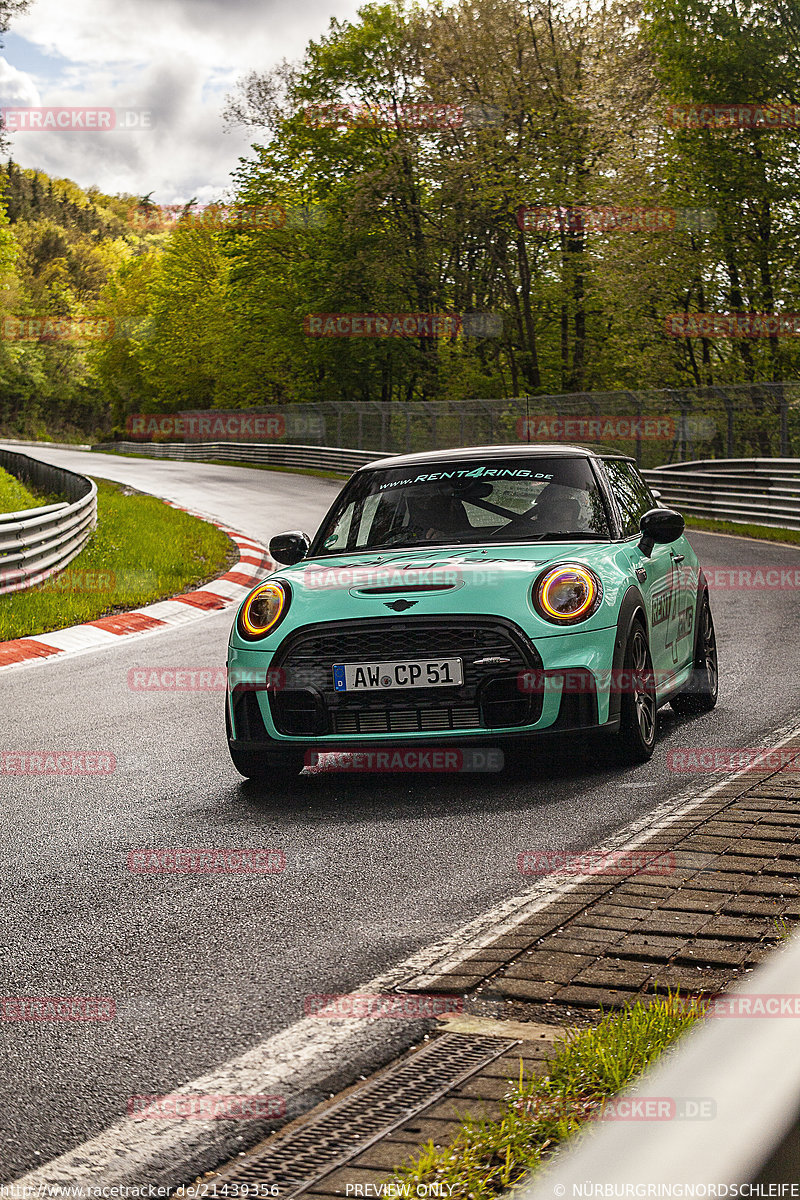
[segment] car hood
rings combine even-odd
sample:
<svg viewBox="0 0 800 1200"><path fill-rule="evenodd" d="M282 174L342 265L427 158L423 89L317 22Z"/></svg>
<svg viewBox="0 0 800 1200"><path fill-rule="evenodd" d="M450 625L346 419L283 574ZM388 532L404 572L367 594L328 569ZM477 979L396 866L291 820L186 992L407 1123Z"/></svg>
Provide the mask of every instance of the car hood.
<svg viewBox="0 0 800 1200"><path fill-rule="evenodd" d="M287 582L292 596L286 615L273 633L258 641L257 647L240 639L234 622L230 640L242 649L262 649L269 651L296 628L311 624L372 618L408 613L411 617L496 614L513 620L541 636L555 636L564 633L537 615L531 596L533 580L551 563L573 561L592 567L603 580L604 598L598 611L581 626L582 631L614 624L618 597L629 581L631 568L622 547L607 542L567 541L562 543L442 548L318 557L275 572L268 578Z"/></svg>
<svg viewBox="0 0 800 1200"><path fill-rule="evenodd" d="M550 562L576 558L583 561L587 553L601 544L581 541L491 548L445 548L386 552L382 554L359 553L318 558L278 571L275 577L287 579L295 593L312 592L347 592L359 594L375 594L375 589L400 595L407 591L419 594L429 589L432 593L469 587L511 584L516 581L528 582Z"/></svg>

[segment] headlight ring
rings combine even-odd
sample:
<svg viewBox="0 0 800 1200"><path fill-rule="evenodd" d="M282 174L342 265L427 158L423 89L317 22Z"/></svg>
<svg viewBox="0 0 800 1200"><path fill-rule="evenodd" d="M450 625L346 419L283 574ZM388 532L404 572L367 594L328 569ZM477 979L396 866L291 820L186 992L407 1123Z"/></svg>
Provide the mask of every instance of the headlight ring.
<svg viewBox="0 0 800 1200"><path fill-rule="evenodd" d="M544 619L551 623L562 626L584 622L596 612L602 600L603 592L601 581L595 573L581 564L566 563L549 568L540 575L533 585L532 598L535 610Z"/></svg>
<svg viewBox="0 0 800 1200"><path fill-rule="evenodd" d="M244 602L237 619L237 631L242 638L249 641L261 639L274 631L286 615L291 597L290 590L286 584L280 581L266 581L254 589Z"/></svg>

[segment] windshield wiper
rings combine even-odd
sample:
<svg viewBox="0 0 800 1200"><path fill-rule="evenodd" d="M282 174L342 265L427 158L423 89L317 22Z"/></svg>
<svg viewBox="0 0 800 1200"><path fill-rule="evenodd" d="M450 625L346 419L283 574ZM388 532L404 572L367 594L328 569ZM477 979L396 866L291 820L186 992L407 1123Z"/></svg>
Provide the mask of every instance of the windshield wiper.
<svg viewBox="0 0 800 1200"><path fill-rule="evenodd" d="M526 538L521 540L539 542L549 540L569 541L588 540L607 540L610 535L594 532L579 531L581 532L554 531Z"/></svg>

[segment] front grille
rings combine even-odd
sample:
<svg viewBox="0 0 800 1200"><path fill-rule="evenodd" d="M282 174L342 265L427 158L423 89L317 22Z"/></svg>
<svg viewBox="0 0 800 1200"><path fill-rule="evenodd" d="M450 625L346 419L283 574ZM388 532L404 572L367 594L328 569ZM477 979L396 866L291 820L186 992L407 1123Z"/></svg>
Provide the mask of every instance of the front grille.
<svg viewBox="0 0 800 1200"><path fill-rule="evenodd" d="M293 698L291 705L282 702L280 693L270 693L269 700L276 727L283 734L298 736L311 733L344 735L404 733L487 729L530 724L539 718L542 694L520 692L515 683L519 671L542 668L541 659L532 643L515 624L500 618L448 617L444 618L388 616L384 619L331 623L309 627L290 635L279 649L272 666L285 673L285 687ZM454 657L463 661L464 684L457 688L401 689L377 692L338 693L333 690L334 663L393 661ZM314 728L309 728L309 713L317 714Z"/></svg>
<svg viewBox="0 0 800 1200"><path fill-rule="evenodd" d="M417 732L472 728L480 728L480 712L477 705L455 706L451 705L439 707L421 707L366 709L362 710L352 707L332 711L332 732L340 735L366 733Z"/></svg>

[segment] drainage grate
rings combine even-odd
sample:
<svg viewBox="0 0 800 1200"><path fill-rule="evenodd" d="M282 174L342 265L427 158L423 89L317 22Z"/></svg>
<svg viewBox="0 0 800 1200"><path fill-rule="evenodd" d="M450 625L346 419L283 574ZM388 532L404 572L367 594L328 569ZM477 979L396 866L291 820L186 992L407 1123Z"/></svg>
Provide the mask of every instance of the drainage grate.
<svg viewBox="0 0 800 1200"><path fill-rule="evenodd" d="M519 1040L445 1033L394 1067L291 1132L277 1136L245 1157L223 1167L208 1183L219 1194L233 1195L237 1192L226 1189L235 1185L262 1186L251 1194L279 1196L287 1200L300 1195L411 1118L441 1099L445 1094L517 1044Z"/></svg>

